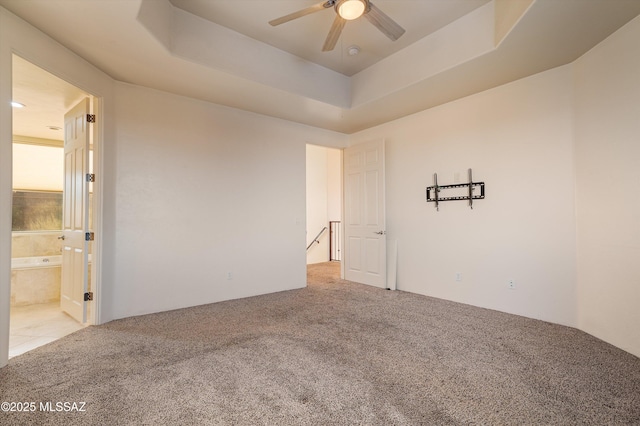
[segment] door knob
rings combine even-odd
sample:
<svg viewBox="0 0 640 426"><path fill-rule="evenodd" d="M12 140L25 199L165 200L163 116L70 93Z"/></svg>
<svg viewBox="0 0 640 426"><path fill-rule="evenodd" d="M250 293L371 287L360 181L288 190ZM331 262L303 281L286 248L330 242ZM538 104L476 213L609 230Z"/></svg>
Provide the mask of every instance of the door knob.
<svg viewBox="0 0 640 426"><path fill-rule="evenodd" d="M60 240L65 240L65 236L63 235L56 238Z"/></svg>
<svg viewBox="0 0 640 426"><path fill-rule="evenodd" d="M380 235L384 235L387 233L384 231L377 231L379 232L374 232L375 234Z"/></svg>

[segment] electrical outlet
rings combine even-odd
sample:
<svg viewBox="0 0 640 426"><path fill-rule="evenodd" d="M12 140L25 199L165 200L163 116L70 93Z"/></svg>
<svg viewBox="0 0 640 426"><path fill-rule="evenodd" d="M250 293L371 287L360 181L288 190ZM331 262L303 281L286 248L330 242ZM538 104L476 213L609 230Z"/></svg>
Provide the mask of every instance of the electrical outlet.
<svg viewBox="0 0 640 426"><path fill-rule="evenodd" d="M233 278L233 274L232 272L228 272L227 275L227 280L232 280Z"/></svg>
<svg viewBox="0 0 640 426"><path fill-rule="evenodd" d="M516 289L516 284L514 280L508 280L508 288L513 290Z"/></svg>
<svg viewBox="0 0 640 426"><path fill-rule="evenodd" d="M456 272L455 275L455 281L459 282L462 281L462 273L460 272Z"/></svg>

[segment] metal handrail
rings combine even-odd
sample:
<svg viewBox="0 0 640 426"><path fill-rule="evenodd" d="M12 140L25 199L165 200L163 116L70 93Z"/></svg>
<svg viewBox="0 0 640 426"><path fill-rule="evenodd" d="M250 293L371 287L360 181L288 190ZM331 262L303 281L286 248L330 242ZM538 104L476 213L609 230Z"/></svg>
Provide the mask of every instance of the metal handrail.
<svg viewBox="0 0 640 426"><path fill-rule="evenodd" d="M319 241L318 239L328 228L325 226L316 236L312 242L307 246L307 251L316 241L319 245Z"/></svg>

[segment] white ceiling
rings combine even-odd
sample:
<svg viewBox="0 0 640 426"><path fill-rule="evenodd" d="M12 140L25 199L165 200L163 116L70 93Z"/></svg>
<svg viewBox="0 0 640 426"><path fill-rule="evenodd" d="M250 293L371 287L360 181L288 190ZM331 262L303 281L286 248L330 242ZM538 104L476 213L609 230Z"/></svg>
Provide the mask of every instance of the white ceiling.
<svg viewBox="0 0 640 426"><path fill-rule="evenodd" d="M174 6L252 38L258 40L282 50L345 75L352 76L382 59L406 47L467 14L491 0L374 0L375 5L405 29L406 33L395 42L391 41L365 19L359 19L346 24L335 50L322 53L321 49L335 16L335 10L330 8L275 27L268 25L268 21L322 2L319 0L278 0L266 1L244 0L223 1L199 0L169 0ZM358 46L362 49L356 57L348 56L347 48L354 45Z"/></svg>
<svg viewBox="0 0 640 426"><path fill-rule="evenodd" d="M334 52L320 52L333 17L333 10L324 10L276 27L268 26L268 21L317 3L312 0L0 0L1 5L40 29L117 80L340 132L350 133L519 79L573 61L640 13L640 0L376 0L375 4L407 30L397 42L391 42L365 19L348 22ZM66 90L42 92L32 77L14 80L14 93L42 99L43 103L65 105ZM350 58L344 50L353 43L363 48L359 56ZM60 96L57 100L43 100L48 96Z"/></svg>

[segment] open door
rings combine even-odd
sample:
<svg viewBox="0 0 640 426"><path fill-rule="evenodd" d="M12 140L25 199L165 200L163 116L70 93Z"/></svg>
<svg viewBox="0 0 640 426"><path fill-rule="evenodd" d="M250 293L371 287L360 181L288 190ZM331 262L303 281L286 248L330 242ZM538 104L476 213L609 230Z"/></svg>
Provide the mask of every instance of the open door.
<svg viewBox="0 0 640 426"><path fill-rule="evenodd" d="M384 150L384 139L371 142L359 144L344 150L344 172L345 198L344 237L345 241L344 258L344 273L345 279L386 289L386 251Z"/></svg>
<svg viewBox="0 0 640 426"><path fill-rule="evenodd" d="M88 284L88 252L91 235L88 231L89 201L88 197L90 132L89 127L89 98L86 98L65 114L64 125L64 173L63 214L62 261L61 309L81 323L85 323L87 314L85 298Z"/></svg>

